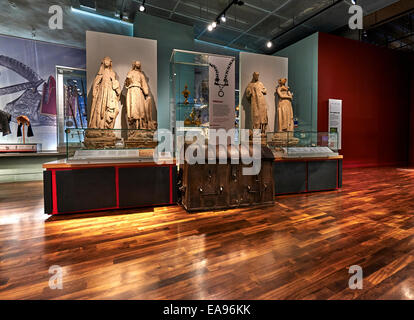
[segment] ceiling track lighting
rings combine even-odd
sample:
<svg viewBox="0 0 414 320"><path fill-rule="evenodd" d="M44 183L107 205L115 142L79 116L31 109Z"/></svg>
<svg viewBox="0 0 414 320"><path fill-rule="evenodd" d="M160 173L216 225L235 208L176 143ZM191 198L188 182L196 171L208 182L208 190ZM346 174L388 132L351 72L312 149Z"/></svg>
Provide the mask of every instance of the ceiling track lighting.
<svg viewBox="0 0 414 320"><path fill-rule="evenodd" d="M213 22L208 25L207 30L211 32L212 31L221 23L225 23L227 21L226 14L228 10L229 10L231 6L236 5L240 6L244 5L244 1L237 0L233 0L233 1L229 3L227 7L221 12Z"/></svg>
<svg viewBox="0 0 414 320"><path fill-rule="evenodd" d="M141 12L145 12L146 8L145 7L145 0L143 0L141 5L139 7L139 11Z"/></svg>
<svg viewBox="0 0 414 320"><path fill-rule="evenodd" d="M267 48L269 48L270 49L273 45L272 41L268 41L266 44Z"/></svg>

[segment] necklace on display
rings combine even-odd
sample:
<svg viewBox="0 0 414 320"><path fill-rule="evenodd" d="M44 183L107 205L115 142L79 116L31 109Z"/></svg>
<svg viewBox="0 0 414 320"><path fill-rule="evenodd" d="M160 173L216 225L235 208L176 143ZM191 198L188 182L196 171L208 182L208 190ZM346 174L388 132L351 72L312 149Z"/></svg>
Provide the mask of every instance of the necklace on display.
<svg viewBox="0 0 414 320"><path fill-rule="evenodd" d="M228 74L232 65L234 62L235 58L233 58L229 63L226 69L225 75L223 81L223 83L220 83L219 71L216 65L209 63L210 67L212 67L215 71L215 80L214 85L218 86L219 88L218 96L220 97L224 97L224 90L223 92L224 87L228 86Z"/></svg>

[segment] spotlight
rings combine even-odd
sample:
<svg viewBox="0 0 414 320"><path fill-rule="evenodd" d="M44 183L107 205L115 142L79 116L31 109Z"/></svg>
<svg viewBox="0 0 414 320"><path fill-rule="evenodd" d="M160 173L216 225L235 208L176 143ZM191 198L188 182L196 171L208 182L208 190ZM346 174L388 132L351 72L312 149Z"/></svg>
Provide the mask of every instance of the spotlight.
<svg viewBox="0 0 414 320"><path fill-rule="evenodd" d="M140 12L144 12L146 10L145 5L145 0L143 0L141 6L140 4L139 10Z"/></svg>
<svg viewBox="0 0 414 320"><path fill-rule="evenodd" d="M274 44L270 41L269 40L266 44L267 48L271 48L273 45Z"/></svg>
<svg viewBox="0 0 414 320"><path fill-rule="evenodd" d="M213 29L213 27L210 23L210 25L208 25L207 29L209 29L207 30L211 32Z"/></svg>
<svg viewBox="0 0 414 320"><path fill-rule="evenodd" d="M214 30L217 26L217 24L215 20L214 23L213 21L211 25Z"/></svg>
<svg viewBox="0 0 414 320"><path fill-rule="evenodd" d="M224 24L226 21L226 16L223 14L221 17L221 20Z"/></svg>
<svg viewBox="0 0 414 320"><path fill-rule="evenodd" d="M356 0L351 0L351 2L354 6L356 4Z"/></svg>

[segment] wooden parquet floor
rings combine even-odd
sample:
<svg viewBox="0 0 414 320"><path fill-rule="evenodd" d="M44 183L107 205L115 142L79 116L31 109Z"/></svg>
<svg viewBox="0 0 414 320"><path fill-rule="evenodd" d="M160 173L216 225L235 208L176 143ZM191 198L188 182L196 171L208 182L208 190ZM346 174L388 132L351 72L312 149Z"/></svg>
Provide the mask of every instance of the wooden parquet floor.
<svg viewBox="0 0 414 320"><path fill-rule="evenodd" d="M76 215L48 216L43 213L42 182L0 184L0 299L414 299L414 171L394 168L344 169L344 187L339 191L277 197L275 206L189 214L178 206ZM362 291L348 289L348 268L353 265L362 266L364 278ZM49 289L49 268L55 264L63 268L63 290Z"/></svg>

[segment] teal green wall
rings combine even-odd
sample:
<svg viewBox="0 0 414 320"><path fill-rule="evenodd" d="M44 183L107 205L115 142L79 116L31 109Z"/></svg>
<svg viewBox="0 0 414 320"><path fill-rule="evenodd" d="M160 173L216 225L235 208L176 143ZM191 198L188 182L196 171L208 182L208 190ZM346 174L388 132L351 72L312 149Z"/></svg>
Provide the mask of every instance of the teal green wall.
<svg viewBox="0 0 414 320"><path fill-rule="evenodd" d="M309 131L317 131L317 118L318 86L318 44L319 34L316 33L274 54L276 55L289 58L289 72L288 84L294 95L293 106L295 115L299 121L299 126L298 130Z"/></svg>
<svg viewBox="0 0 414 320"><path fill-rule="evenodd" d="M169 106L169 79L170 75L169 68L171 54L173 49L194 50L194 32L193 27L177 23L164 19L137 12L134 25L134 36L137 37L153 39L158 41L158 49L157 53L158 65L158 107L157 111L159 128L169 128L169 117L170 113Z"/></svg>
<svg viewBox="0 0 414 320"><path fill-rule="evenodd" d="M59 156L51 156L39 155L33 154L33 156L28 155L22 156L7 156L6 154L0 156L0 183L5 183L25 181L39 181L43 180L43 171L42 164L47 162L54 161L65 158L65 155Z"/></svg>

